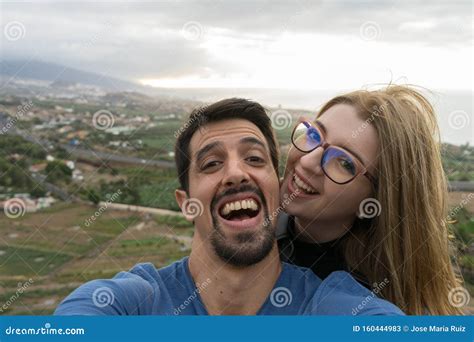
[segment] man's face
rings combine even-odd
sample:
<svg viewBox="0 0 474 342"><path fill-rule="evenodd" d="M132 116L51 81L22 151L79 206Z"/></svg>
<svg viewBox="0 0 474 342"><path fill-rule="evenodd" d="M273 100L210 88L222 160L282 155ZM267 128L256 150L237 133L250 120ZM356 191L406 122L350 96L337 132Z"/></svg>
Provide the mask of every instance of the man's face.
<svg viewBox="0 0 474 342"><path fill-rule="evenodd" d="M254 264L265 258L274 246L274 214L277 210L279 201L279 186L278 177L271 161L268 145L264 136L257 126L247 120L231 119L218 122L206 124L204 133L199 130L193 135L190 144L189 197L202 203L203 210L202 214L194 218L196 232L208 247L212 248L221 259L235 266L245 266ZM186 197L183 191L177 190L177 197L180 207Z"/></svg>

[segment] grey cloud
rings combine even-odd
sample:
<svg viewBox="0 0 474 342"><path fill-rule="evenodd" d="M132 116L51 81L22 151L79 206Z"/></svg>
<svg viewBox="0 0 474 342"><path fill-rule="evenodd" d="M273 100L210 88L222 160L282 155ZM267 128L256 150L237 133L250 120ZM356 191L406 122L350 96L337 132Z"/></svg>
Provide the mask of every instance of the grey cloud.
<svg viewBox="0 0 474 342"><path fill-rule="evenodd" d="M7 41L3 35L1 42L1 58L16 57L29 58L33 56L79 68L87 66L88 70L107 73L126 78L155 77L171 77L194 73L202 75L213 71L224 72L227 66L222 62L216 61L200 46L201 40L192 41L184 39L180 31L185 23L196 20L203 29L224 28L232 37L252 37L262 41L274 39L283 32L316 33L352 36L359 40L361 26L367 22L375 22L380 30L379 42L403 42L436 46L463 46L472 42L472 5L470 1L437 1L428 3L420 1L269 1L213 1L105 2L77 2L64 0L59 2L0 3L2 30L6 23L17 20L25 26L25 38L15 42Z"/></svg>

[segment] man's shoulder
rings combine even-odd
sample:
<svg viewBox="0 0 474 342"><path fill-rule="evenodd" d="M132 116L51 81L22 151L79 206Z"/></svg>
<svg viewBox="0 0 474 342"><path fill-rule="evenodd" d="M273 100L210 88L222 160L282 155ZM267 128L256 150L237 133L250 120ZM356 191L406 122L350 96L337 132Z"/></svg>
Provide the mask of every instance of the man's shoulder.
<svg viewBox="0 0 474 342"><path fill-rule="evenodd" d="M321 279L317 276L314 273L311 269L293 264L285 262L282 262L282 266L284 274L285 274L293 279L299 280L304 279L308 281L318 283L318 287L321 282Z"/></svg>
<svg viewBox="0 0 474 342"><path fill-rule="evenodd" d="M281 282L285 284L288 288L298 292L306 301L313 297L315 293L320 286L322 281L319 277L314 274L311 269L283 262L282 263L283 270L281 277Z"/></svg>
<svg viewBox="0 0 474 342"><path fill-rule="evenodd" d="M121 272L117 274L114 278L128 277L135 275L148 282L151 283L159 281L166 281L170 279L170 277L176 277L184 272L186 267L187 267L188 257L186 257L169 265L158 269L151 263L139 263L132 267L129 271L125 272Z"/></svg>
<svg viewBox="0 0 474 342"><path fill-rule="evenodd" d="M176 278L180 272L182 272L187 260L185 258L168 266L158 269L152 263L141 263L136 265L129 270L120 272L111 279L101 279L90 281L82 285L75 290L61 302L55 312L56 315L143 315L152 314L153 309L156 308L156 301L160 301L160 307L165 307L169 294L169 287L176 285Z"/></svg>
<svg viewBox="0 0 474 342"><path fill-rule="evenodd" d="M395 305L383 299L379 298L380 288L370 291L353 278L351 274L345 271L335 271L323 280L316 292L311 305L308 308L309 314L324 315L404 315L404 313Z"/></svg>

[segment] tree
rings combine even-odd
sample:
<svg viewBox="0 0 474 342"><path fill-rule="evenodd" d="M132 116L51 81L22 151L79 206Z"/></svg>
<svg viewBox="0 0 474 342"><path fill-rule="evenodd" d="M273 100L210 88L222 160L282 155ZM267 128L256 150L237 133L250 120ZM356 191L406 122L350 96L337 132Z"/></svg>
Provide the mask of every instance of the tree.
<svg viewBox="0 0 474 342"><path fill-rule="evenodd" d="M72 171L67 165L60 161L52 161L47 164L45 171L46 172L48 181L55 183L56 182L64 181L68 182L71 180L72 176Z"/></svg>
<svg viewBox="0 0 474 342"><path fill-rule="evenodd" d="M90 201L97 205L100 201L100 195L94 189L90 189L88 190L88 194L87 196Z"/></svg>

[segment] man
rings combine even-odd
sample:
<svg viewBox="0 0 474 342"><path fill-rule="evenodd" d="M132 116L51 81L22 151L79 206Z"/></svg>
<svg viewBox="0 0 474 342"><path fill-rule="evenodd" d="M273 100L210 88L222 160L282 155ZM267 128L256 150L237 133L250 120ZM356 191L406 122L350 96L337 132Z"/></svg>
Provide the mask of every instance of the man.
<svg viewBox="0 0 474 342"><path fill-rule="evenodd" d="M371 293L359 285L346 272L337 272L323 282L308 269L280 263L274 229L279 208L278 151L270 120L261 105L242 99L227 99L193 112L177 140L175 148L175 156L181 189L176 190L176 198L186 218L194 223L195 229L190 256L159 270L150 264L138 264L128 272L122 272L109 280L96 280L79 287L60 304L56 311L58 315L86 314L92 315L234 315L351 314L356 307L364 304L357 314L402 314L398 308L378 298L364 301Z"/></svg>

